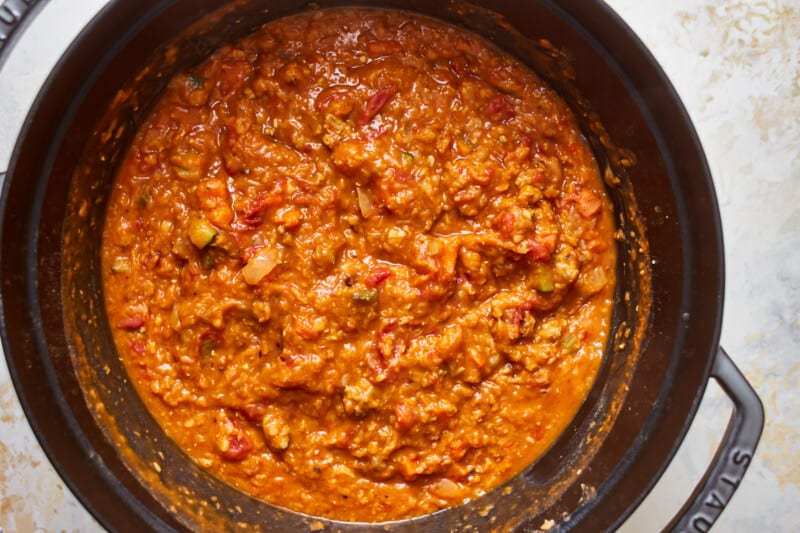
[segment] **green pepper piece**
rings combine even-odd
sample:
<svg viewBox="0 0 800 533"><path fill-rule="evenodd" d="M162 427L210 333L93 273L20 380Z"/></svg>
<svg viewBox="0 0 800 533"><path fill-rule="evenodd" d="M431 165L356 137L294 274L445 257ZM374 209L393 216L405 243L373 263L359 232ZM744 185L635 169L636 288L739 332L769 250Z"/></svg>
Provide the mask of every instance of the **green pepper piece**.
<svg viewBox="0 0 800 533"><path fill-rule="evenodd" d="M359 290L354 292L353 296L353 300L359 302L371 303L376 300L377 296L377 289L368 289L366 290Z"/></svg>
<svg viewBox="0 0 800 533"><path fill-rule="evenodd" d="M202 341L199 350L200 356L204 358L208 358L214 355L216 348L216 343L212 340L207 339Z"/></svg>
<svg viewBox="0 0 800 533"><path fill-rule="evenodd" d="M535 288L540 292L544 293L548 293L553 292L554 288L554 282L553 275L552 271L548 268L542 268L537 272L534 283Z"/></svg>
<svg viewBox="0 0 800 533"><path fill-rule="evenodd" d="M213 268L216 264L216 260L214 254L210 250L206 250L201 256L200 261L201 267L208 270Z"/></svg>
<svg viewBox="0 0 800 533"><path fill-rule="evenodd" d="M188 75L187 80L188 86L193 90L202 89L205 84L205 80L201 77L194 75Z"/></svg>
<svg viewBox="0 0 800 533"><path fill-rule="evenodd" d="M578 347L578 340L577 336L571 333L567 333L562 339L561 345L565 350L572 351Z"/></svg>
<svg viewBox="0 0 800 533"><path fill-rule="evenodd" d="M139 190L139 193L137 199L137 203L140 208L147 208L150 203L152 199L152 196L149 189L144 187Z"/></svg>
<svg viewBox="0 0 800 533"><path fill-rule="evenodd" d="M211 223L204 219L195 219L190 222L188 230L189 237L191 241L198 249L202 249L211 243L218 233L217 231Z"/></svg>
<svg viewBox="0 0 800 533"><path fill-rule="evenodd" d="M194 181L198 180L201 176L199 168L194 167L188 168L177 165L173 165L173 169L179 178L189 181Z"/></svg>

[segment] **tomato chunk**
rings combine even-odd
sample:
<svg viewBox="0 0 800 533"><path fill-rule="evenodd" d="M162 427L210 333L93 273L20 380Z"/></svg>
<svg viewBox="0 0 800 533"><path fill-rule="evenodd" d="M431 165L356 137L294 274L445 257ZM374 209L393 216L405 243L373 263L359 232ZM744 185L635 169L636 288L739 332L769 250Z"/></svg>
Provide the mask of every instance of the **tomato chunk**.
<svg viewBox="0 0 800 533"><path fill-rule="evenodd" d="M362 110L359 120L359 125L366 125L376 116L387 103L397 92L394 86L389 85L382 88L377 91L370 96Z"/></svg>
<svg viewBox="0 0 800 533"><path fill-rule="evenodd" d="M385 266L378 266L370 271L368 275L365 280L365 285L371 289L377 287L392 275L392 272L390 268Z"/></svg>

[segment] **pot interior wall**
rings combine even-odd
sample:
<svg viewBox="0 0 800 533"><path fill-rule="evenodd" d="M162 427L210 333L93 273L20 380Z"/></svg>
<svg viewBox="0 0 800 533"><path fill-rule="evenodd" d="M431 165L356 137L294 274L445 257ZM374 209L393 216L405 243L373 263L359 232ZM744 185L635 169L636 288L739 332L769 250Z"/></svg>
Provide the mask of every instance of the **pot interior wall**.
<svg viewBox="0 0 800 533"><path fill-rule="evenodd" d="M223 1L147 1L137 3L114 1L85 32L48 82L18 148L4 195L2 274L6 345L24 405L46 451L76 493L106 525L135 524L158 529L246 528L273 531L306 530L318 520L256 501L218 481L189 461L154 422L130 383L111 340L102 297L99 252L106 202L117 164L143 116L173 74L202 60L222 43L244 35L268 20L309 7L300 1L237 1L190 27ZM680 438L705 383L710 353L717 341L721 290L719 225L701 152L699 164L687 156L684 175L675 168L672 150L645 97L652 90L625 76L603 47L571 18L589 3L486 2L488 7L507 16L502 20L477 5L412 1L382 3L424 13L474 29L526 62L556 88L578 112L606 176L626 239L620 240L619 285L613 335L601 373L585 405L560 440L540 461L500 488L460 508L390 525L395 531L464 531L491 527L533 529L549 518L573 528L587 527L585 517L592 514L594 528L619 521L663 467ZM707 300L700 304L692 294L691 280L702 282L703 266L692 251L697 242L708 250L705 268ZM684 203L690 188L707 204L705 214ZM360 530L369 526L322 521L318 523L330 530ZM709 328L688 328L686 312L708 318ZM654 260L652 301L649 289L651 267L641 225L645 225ZM675 375L682 370L684 399L672 399ZM601 122L615 142L632 150L638 163L628 169L632 154L613 148ZM82 474L71 461L90 456L91 472ZM661 433L667 436L647 456L649 437ZM529 38L546 38L569 51L569 60L556 48ZM63 417L60 422L42 417L54 405ZM53 443L66 431L70 445L58 450ZM614 486L629 486L628 495L610 493ZM708 223L691 237L686 228ZM12 305L24 311L14 318L8 312ZM107 35L118 35L116 45L108 47ZM645 467L628 474L637 460ZM27 354L35 354L26 366L20 363ZM662 105L671 105L667 89ZM22 234L25 246L13 246ZM165 43L154 54L152 43ZM661 414L669 404L671 418Z"/></svg>

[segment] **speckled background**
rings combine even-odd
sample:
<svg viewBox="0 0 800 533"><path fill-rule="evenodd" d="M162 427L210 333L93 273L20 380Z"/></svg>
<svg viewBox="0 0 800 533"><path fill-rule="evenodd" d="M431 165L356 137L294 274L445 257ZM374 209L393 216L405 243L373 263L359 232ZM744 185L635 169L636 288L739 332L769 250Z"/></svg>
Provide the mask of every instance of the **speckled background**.
<svg viewBox="0 0 800 533"><path fill-rule="evenodd" d="M727 282L722 343L760 394L767 413L767 423L755 460L714 530L728 532L800 532L800 403L797 396L800 383L800 0L723 1L705 0L608 0L652 51L676 87L690 113L706 150L718 193L725 235ZM98 531L102 530L64 486L41 451L22 414L4 360L0 364L0 532ZM5 168L18 130L41 82L81 26L104 4L105 0L51 0L24 36L0 75L0 116L4 117L0 140L0 168ZM712 382L683 446L657 487L622 528L627 533L658 530L680 506L709 461L726 425L730 410L729 401Z"/></svg>

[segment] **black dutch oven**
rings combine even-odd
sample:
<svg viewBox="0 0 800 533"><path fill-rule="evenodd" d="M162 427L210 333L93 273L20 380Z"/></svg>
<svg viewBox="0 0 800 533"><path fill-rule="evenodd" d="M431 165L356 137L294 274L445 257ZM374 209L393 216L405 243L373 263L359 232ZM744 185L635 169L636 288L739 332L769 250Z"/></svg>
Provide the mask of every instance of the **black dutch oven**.
<svg viewBox="0 0 800 533"><path fill-rule="evenodd" d="M2 343L20 402L42 447L66 483L98 521L110 530L417 531L600 531L618 527L646 495L671 460L691 422L710 376L717 380L735 405L729 426L709 469L667 530L706 531L722 511L748 467L763 427L763 409L753 390L719 345L724 271L721 226L712 180L698 139L678 96L653 58L622 20L600 0L483 0L432 2L421 0L351 1L345 3L396 7L424 13L476 31L525 62L557 89L575 110L604 172L625 239L620 240L617 299L612 335L598 380L572 424L544 457L504 485L465 505L414 519L376 525L333 522L278 508L251 498L212 477L188 460L156 425L131 386L115 352L104 313L98 251L107 196L119 160L144 114L173 73L202 60L222 43L244 35L269 20L303 10L341 5L338 1L247 0L112 0L87 26L62 57L36 99L17 142L0 198L0 282ZM7 47L41 0L6 0L0 9L0 43Z"/></svg>

